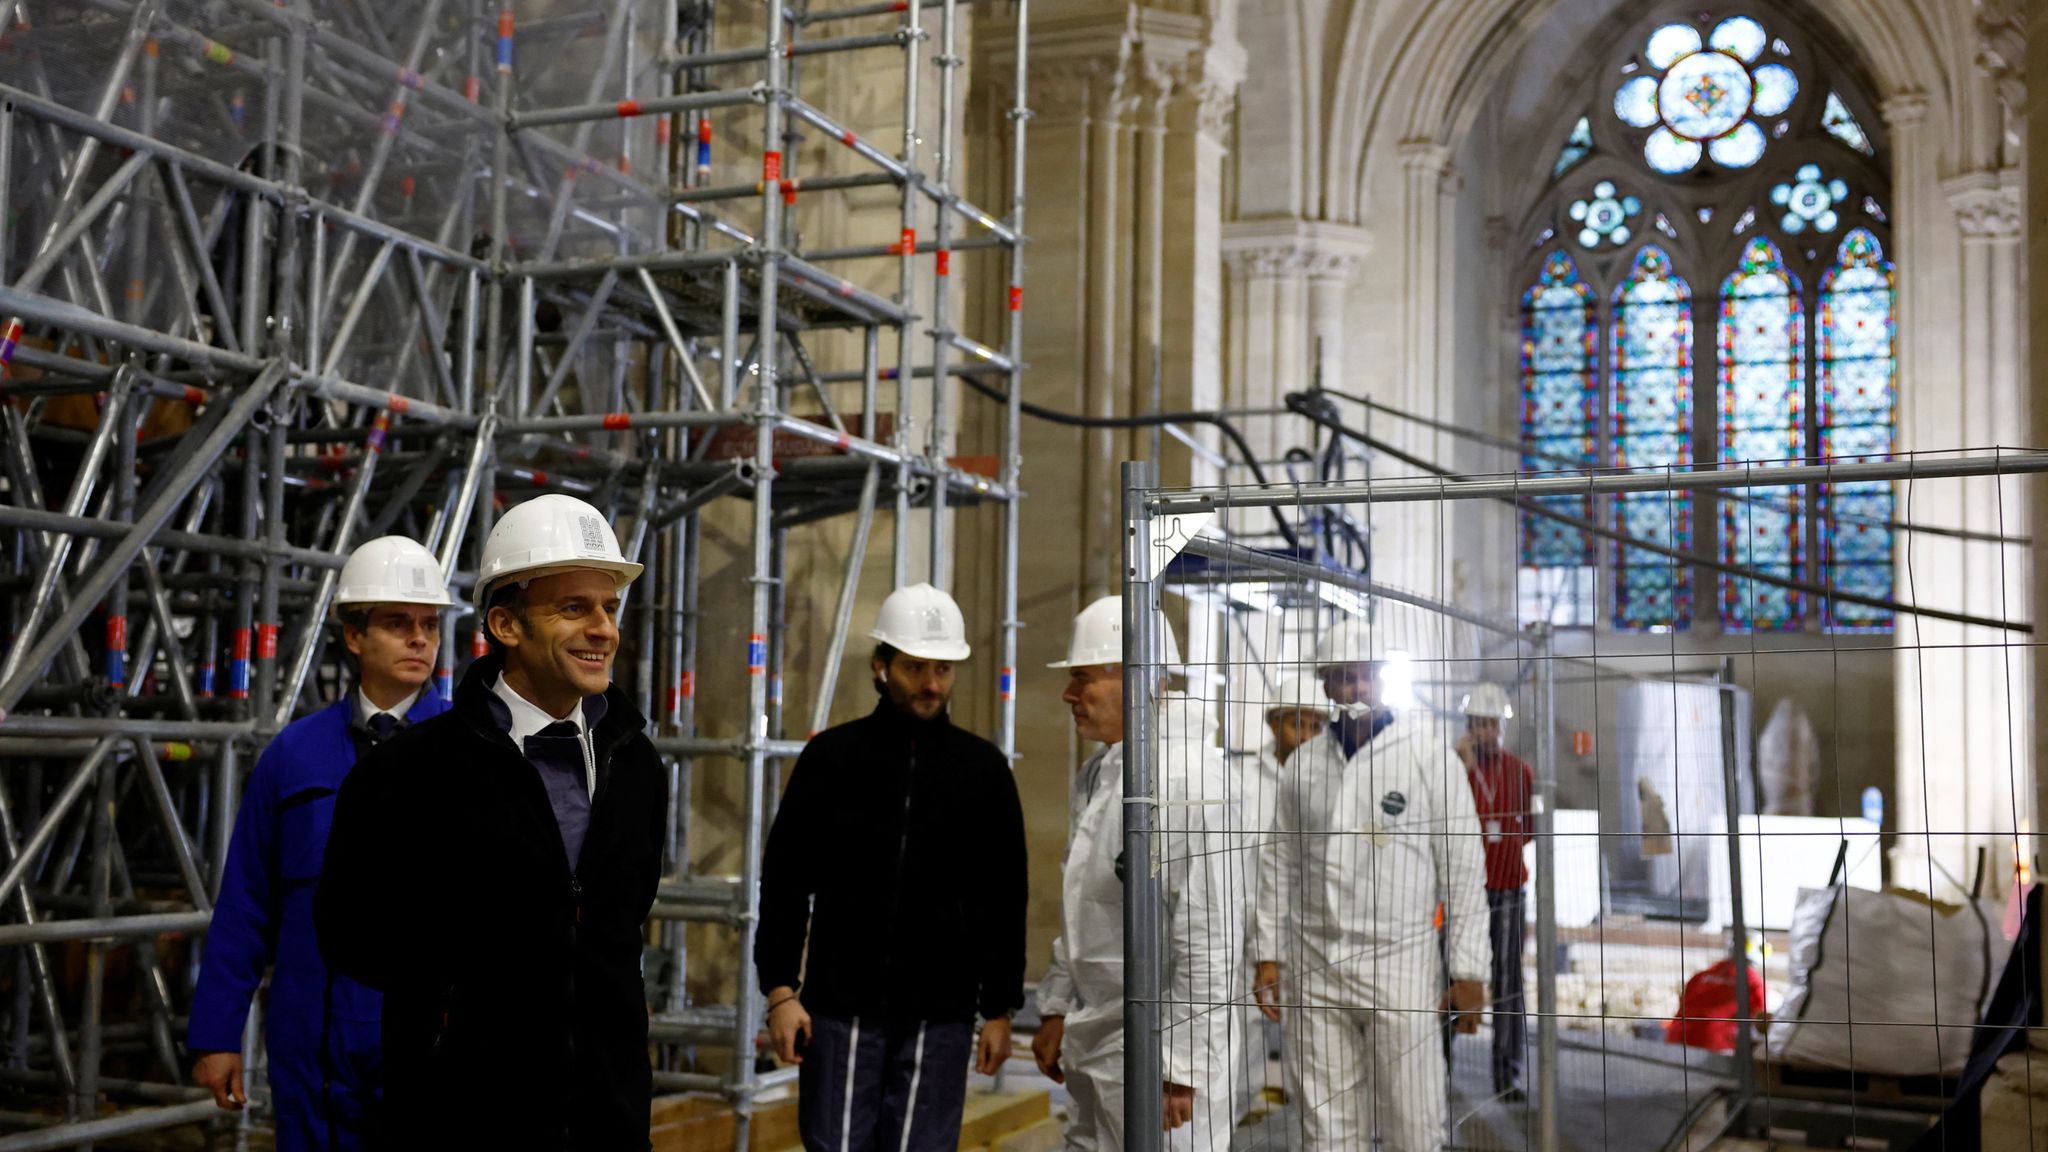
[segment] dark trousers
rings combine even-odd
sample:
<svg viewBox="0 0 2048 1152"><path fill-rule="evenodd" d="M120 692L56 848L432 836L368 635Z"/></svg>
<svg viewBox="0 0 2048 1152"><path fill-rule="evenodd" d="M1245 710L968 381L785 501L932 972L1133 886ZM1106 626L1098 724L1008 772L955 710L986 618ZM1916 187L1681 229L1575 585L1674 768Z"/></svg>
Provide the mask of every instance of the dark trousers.
<svg viewBox="0 0 2048 1152"><path fill-rule="evenodd" d="M1494 996L1493 1008L1492 1077L1496 1092L1520 1086L1527 1040L1522 963L1526 932L1524 890L1487 888L1487 894L1489 909L1489 931L1492 955L1491 980Z"/></svg>
<svg viewBox="0 0 2048 1152"><path fill-rule="evenodd" d="M1520 1086L1527 1042L1522 961L1526 935L1524 890L1487 888L1491 952L1490 983L1494 999L1491 1008L1493 1030L1491 1072L1495 1093ZM1452 1054L1453 1028L1450 1014L1443 1017L1443 1045L1448 1068ZM1444 954L1445 988L1449 987L1447 934L1440 933L1440 948Z"/></svg>
<svg viewBox="0 0 2048 1152"><path fill-rule="evenodd" d="M799 1129L806 1152L957 1152L974 1031L971 1021L890 1021L877 1017L836 1018L813 1015L813 1030L799 1070Z"/></svg>

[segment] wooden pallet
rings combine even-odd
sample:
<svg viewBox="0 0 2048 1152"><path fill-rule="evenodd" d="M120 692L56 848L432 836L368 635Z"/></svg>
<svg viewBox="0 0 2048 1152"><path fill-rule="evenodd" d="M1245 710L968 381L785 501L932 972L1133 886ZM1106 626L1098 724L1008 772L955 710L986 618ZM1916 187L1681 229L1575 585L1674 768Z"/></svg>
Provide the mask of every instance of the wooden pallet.
<svg viewBox="0 0 2048 1152"><path fill-rule="evenodd" d="M1830 1099L1858 1099L1903 1108L1941 1109L1956 1096L1957 1082L1954 1078L1937 1076L1902 1076L1800 1065L1763 1060L1755 1062L1757 1094Z"/></svg>
<svg viewBox="0 0 2048 1152"><path fill-rule="evenodd" d="M965 1103L960 1143L961 1152L1053 1152L1061 1142L1062 1126L1051 1118L1049 1096L1045 1091L1000 1093L970 1092ZM652 1142L655 1152L733 1152L735 1116L724 1100L706 1096L664 1096L653 1102ZM796 1101L792 1098L758 1106L749 1131L749 1152L797 1152L801 1147L798 1135Z"/></svg>

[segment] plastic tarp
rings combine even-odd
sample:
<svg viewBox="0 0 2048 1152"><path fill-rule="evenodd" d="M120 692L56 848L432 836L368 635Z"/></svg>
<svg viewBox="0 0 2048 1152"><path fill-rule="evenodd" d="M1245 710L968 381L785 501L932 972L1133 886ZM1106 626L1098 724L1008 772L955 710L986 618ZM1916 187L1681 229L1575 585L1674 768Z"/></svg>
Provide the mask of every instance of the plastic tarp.
<svg viewBox="0 0 2048 1152"><path fill-rule="evenodd" d="M1959 1075L1967 1063L1985 1003L2013 945L2001 929L2004 909L1997 901L1978 899L1955 905L1932 902L1923 896L1893 891L1875 892L1838 885L1799 892L1790 933L1789 960L1794 986L1768 1036L1770 1056L1787 1063L1896 1076Z"/></svg>

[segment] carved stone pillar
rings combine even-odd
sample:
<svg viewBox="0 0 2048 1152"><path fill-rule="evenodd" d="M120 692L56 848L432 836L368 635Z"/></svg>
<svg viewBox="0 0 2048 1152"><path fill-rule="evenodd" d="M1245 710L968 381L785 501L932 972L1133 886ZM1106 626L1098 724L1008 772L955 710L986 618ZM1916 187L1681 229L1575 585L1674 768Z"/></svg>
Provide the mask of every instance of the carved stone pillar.
<svg viewBox="0 0 2048 1152"><path fill-rule="evenodd" d="M1449 148L1432 140L1409 140L1400 145L1403 175L1402 206L1402 282L1399 367L1394 395L1388 402L1405 411L1431 420L1443 418L1448 393L1442 344L1447 327L1445 235L1447 180L1451 173ZM1449 594L1447 549L1457 508L1414 504L1389 504L1372 509L1374 576L1441 599ZM1394 444L1427 460L1447 463L1452 457L1444 437L1407 422L1381 424ZM1374 468L1375 477L1416 475L1415 470L1387 460Z"/></svg>
<svg viewBox="0 0 2048 1152"><path fill-rule="evenodd" d="M1992 876L2007 875L2012 865L2015 798L2033 791L2029 751L2011 728L2030 696L2031 671L2017 646L2027 638L2017 633L1910 618L1900 621L1901 641L1921 647L1902 651L1900 683L1899 832L1895 871L1902 884L1953 897L1947 875L1968 878L1980 848L1988 851ZM1951 178L1939 186L1963 243L1954 259L1960 323L1958 367L1952 378L1924 378L1910 410L1913 445L1924 450L2012 446L2028 417L2023 367L2024 333L2020 320L2025 288L2018 249L2023 230L2017 179L2013 173L1978 171ZM2021 616L2019 591L2031 585L2026 549L1989 542L1902 532L1900 599L1996 619ZM2028 518L2025 480L1983 478L1904 486L1899 518L1934 527L1961 529L1987 537L2019 537Z"/></svg>
<svg viewBox="0 0 2048 1152"><path fill-rule="evenodd" d="M1232 407L1278 407L1287 393L1306 390L1316 383L1319 354L1325 387L1355 392L1363 388L1346 356L1347 311L1352 283L1371 247L1369 232L1350 226L1281 218L1237 221L1223 227L1222 248L1230 273L1230 375L1225 384L1225 403ZM1260 418L1245 421L1247 435L1260 455L1269 459L1294 446L1301 435L1300 422Z"/></svg>
<svg viewBox="0 0 2048 1152"><path fill-rule="evenodd" d="M1028 79L1034 115L1029 128L1023 344L1027 398L1052 409L1105 418L1215 404L1222 265L1216 242L1221 207L1221 134L1235 91L1234 43L1219 45L1208 17L1195 13L1074 0L1032 8ZM1062 676L1043 667L1063 654L1074 614L1094 597L1120 589L1119 461L1153 452L1150 431L1091 430L1027 419L1021 433L1025 483L1019 580L1018 780L1026 805L1035 893L1030 917L1032 972L1040 971L1057 918L1059 845L1065 839L1063 791L1080 751L1061 697ZM1000 26L976 37L976 82L1004 94L1017 55ZM1189 451L1168 437L1160 450L1162 480L1177 485L1199 477ZM971 146L976 157L1002 154L1007 128L989 117ZM1153 390L1155 348L1159 365L1157 396Z"/></svg>

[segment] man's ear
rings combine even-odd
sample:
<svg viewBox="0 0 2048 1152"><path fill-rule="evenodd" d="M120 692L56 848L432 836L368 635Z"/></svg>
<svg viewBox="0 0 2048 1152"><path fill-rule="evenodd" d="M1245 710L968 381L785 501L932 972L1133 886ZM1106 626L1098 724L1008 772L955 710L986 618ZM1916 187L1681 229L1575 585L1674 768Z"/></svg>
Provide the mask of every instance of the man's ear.
<svg viewBox="0 0 2048 1152"><path fill-rule="evenodd" d="M342 636L346 647L350 654L359 658L362 653L364 634L352 625L344 622L342 628Z"/></svg>
<svg viewBox="0 0 2048 1152"><path fill-rule="evenodd" d="M489 609L486 618L486 625L492 637L507 648L517 647L524 634L516 613L504 605L497 605Z"/></svg>

